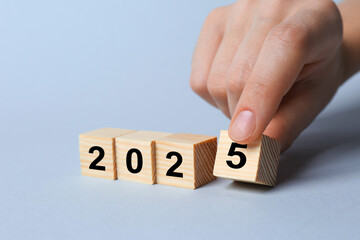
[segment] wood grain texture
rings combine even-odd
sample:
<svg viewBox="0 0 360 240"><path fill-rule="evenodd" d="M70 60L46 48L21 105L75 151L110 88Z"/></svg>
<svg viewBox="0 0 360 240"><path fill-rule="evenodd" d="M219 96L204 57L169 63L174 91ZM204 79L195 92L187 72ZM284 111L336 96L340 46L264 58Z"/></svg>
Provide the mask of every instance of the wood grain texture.
<svg viewBox="0 0 360 240"><path fill-rule="evenodd" d="M80 165L81 163L81 174L88 176L115 180L117 177L116 165L115 156L115 137L122 136L136 131L132 130L123 129L107 128L102 128L96 130L84 133L79 135ZM94 146L98 146L104 149L105 154L103 159L97 164L100 166L105 166L105 171L89 169L90 164L96 159L99 154L96 150L93 154L89 153L90 148Z"/></svg>
<svg viewBox="0 0 360 240"><path fill-rule="evenodd" d="M233 142L228 135L228 131L222 130L220 134L219 144L214 167L214 175L218 177L228 178L234 180L273 186L276 184L277 171L278 167L280 151L280 143L276 140L264 135L256 141L247 145L247 148L238 148L237 151L240 151L246 155L246 163L243 167L238 169L230 168L226 162L227 160L231 160L235 164L239 163L240 159L238 155L232 156L228 156L230 147Z"/></svg>
<svg viewBox="0 0 360 240"><path fill-rule="evenodd" d="M137 132L115 138L116 152L117 171L118 179L151 184L156 183L156 176L155 153L155 140L171 135L171 133L156 132L148 131L137 131ZM126 157L130 149L134 148L138 149L141 153L143 161L143 165L141 171L137 173L132 173L128 170L126 162ZM138 159L136 154L132 154L131 166L136 169L138 165Z"/></svg>
<svg viewBox="0 0 360 240"><path fill-rule="evenodd" d="M208 183L212 181L217 178L213 175L213 172L216 154L217 150L217 138L215 137L216 138L211 138L203 141L194 145L194 150L195 158L194 156L195 174L195 188L197 188Z"/></svg>
<svg viewBox="0 0 360 240"><path fill-rule="evenodd" d="M265 184L265 185L274 186L276 185L277 173L279 163L279 159L281 147L280 142L265 135L262 136L262 141L260 153L260 161L258 173L256 180L258 182Z"/></svg>
<svg viewBox="0 0 360 240"><path fill-rule="evenodd" d="M181 133L177 134L174 134L156 141L156 165L157 183L162 184L186 188L193 189L197 188L215 179L212 173L215 159L217 143L217 138L209 136L190 134ZM181 154L182 158L182 163L175 171L175 172L184 174L182 178L178 177L168 176L166 174L171 167L176 163L177 159L175 156L170 159L166 158L167 154L173 151L175 151Z"/></svg>

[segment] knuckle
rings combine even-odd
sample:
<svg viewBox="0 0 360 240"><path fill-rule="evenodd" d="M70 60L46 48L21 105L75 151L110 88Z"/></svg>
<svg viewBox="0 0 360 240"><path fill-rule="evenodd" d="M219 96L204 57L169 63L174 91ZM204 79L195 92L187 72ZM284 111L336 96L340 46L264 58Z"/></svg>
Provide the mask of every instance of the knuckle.
<svg viewBox="0 0 360 240"><path fill-rule="evenodd" d="M254 67L254 62L249 59L246 59L242 61L242 62L239 66L239 78L242 79L247 79L250 75Z"/></svg>
<svg viewBox="0 0 360 240"><path fill-rule="evenodd" d="M208 85L208 90L211 96L215 98L215 99L219 99L226 98L226 92L225 88L221 87L222 86L212 85Z"/></svg>
<svg viewBox="0 0 360 240"><path fill-rule="evenodd" d="M252 82L250 86L250 90L249 93L252 98L257 99L262 98L260 97L265 97L270 87L269 83L265 82L255 81L257 82Z"/></svg>
<svg viewBox="0 0 360 240"><path fill-rule="evenodd" d="M332 12L337 11L338 8L337 7L336 3L331 0L323 0L321 1L316 1L317 3L318 8L324 11L325 11L329 12L328 11Z"/></svg>
<svg viewBox="0 0 360 240"><path fill-rule="evenodd" d="M253 68L252 64L248 61L244 61L236 70L231 70L228 75L226 83L226 87L228 91L234 93L238 92L242 90L246 81L249 77Z"/></svg>
<svg viewBox="0 0 360 240"><path fill-rule="evenodd" d="M224 7L219 7L214 9L208 14L208 15L205 21L205 24L211 24L216 23L220 18L221 20L221 16L222 16L224 11Z"/></svg>
<svg viewBox="0 0 360 240"><path fill-rule="evenodd" d="M334 2L331 0L327 0L325 1L321 1L321 5L319 8L321 12L322 10L323 16L324 16L328 19L328 23L332 25L332 30L333 28L334 32L342 33L340 34L335 34L333 35L341 38L341 37L343 30L343 26L341 14L339 9L335 2Z"/></svg>
<svg viewBox="0 0 360 240"><path fill-rule="evenodd" d="M209 80L207 85L207 89L211 96L212 96L215 98L225 98L226 96L226 88L222 82L218 80L220 79L215 76L217 75L212 75L214 76L209 77Z"/></svg>
<svg viewBox="0 0 360 240"><path fill-rule="evenodd" d="M190 82L190 86L192 90L196 93L201 95L202 94L206 93L207 89L207 87L206 80L205 80L201 78L191 77Z"/></svg>
<svg viewBox="0 0 360 240"><path fill-rule="evenodd" d="M308 41L308 31L306 27L304 25L300 24L287 24L289 23L285 24L278 25L272 29L269 36L270 40L271 41L278 44L282 45L293 46L301 47L301 48L306 46Z"/></svg>
<svg viewBox="0 0 360 240"><path fill-rule="evenodd" d="M241 91L242 87L242 82L239 78L235 77L229 77L226 83L226 87L228 91L232 93L236 93L240 91Z"/></svg>

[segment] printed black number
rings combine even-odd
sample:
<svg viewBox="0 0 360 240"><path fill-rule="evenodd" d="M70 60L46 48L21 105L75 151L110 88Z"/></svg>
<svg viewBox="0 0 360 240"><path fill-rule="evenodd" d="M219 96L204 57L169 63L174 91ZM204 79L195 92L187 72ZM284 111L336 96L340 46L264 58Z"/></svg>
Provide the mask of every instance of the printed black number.
<svg viewBox="0 0 360 240"><path fill-rule="evenodd" d="M99 153L98 157L90 164L89 169L105 171L105 166L98 166L97 164L104 158L105 154L104 149L98 146L94 146L89 149L89 153L93 154L95 152L93 151L98 151Z"/></svg>
<svg viewBox="0 0 360 240"><path fill-rule="evenodd" d="M229 167L235 169L239 169L243 167L246 163L246 158L245 154L239 151L236 151L236 148L247 148L247 145L238 144L233 142L231 145L230 150L229 148L228 156L235 156L235 155L239 156L240 160L238 164L234 164L231 160L227 160L226 162Z"/></svg>
<svg viewBox="0 0 360 240"><path fill-rule="evenodd" d="M169 152L166 157L167 159L171 159L174 155L177 159L176 163L170 168L168 170L166 174L166 176L169 176L183 178L183 173L175 172L175 171L182 163L182 157L180 153L173 151L171 152Z"/></svg>
<svg viewBox="0 0 360 240"><path fill-rule="evenodd" d="M135 174L139 173L142 169L143 165L143 158L141 153L138 149L134 148L133 148L129 150L126 157L126 163L128 171L134 174ZM138 164L137 162L137 167L134 169L132 165L132 155L134 152L137 156Z"/></svg>

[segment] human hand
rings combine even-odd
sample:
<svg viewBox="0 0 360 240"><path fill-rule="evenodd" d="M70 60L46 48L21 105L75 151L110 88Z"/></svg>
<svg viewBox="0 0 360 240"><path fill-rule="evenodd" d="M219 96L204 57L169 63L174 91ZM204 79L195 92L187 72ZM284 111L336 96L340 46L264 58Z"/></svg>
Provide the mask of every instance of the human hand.
<svg viewBox="0 0 360 240"><path fill-rule="evenodd" d="M317 1L307 0L240 0L232 5L215 9L210 13L205 22L196 47L193 58L190 85L194 91L208 102L218 108L231 119L229 130L229 135L234 141L244 144L251 142L260 137L263 133L279 140L282 146L282 151L288 148L295 139L315 118L328 103L344 80L344 60L342 44L342 20L337 6L330 0L321 0Z"/></svg>

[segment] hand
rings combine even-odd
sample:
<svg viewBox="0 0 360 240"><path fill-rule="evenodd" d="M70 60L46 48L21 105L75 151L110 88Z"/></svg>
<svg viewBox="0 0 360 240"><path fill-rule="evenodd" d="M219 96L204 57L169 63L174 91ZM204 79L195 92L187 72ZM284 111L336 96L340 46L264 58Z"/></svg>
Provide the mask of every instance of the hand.
<svg viewBox="0 0 360 240"><path fill-rule="evenodd" d="M240 0L232 5L213 10L206 19L193 56L192 69L190 84L193 90L208 102L218 108L231 119L229 130L229 135L234 141L244 144L251 142L260 137L263 133L279 140L282 146L282 151L288 148L297 136L309 125L328 103L344 80L344 64L342 42L342 20L337 6L330 0Z"/></svg>

